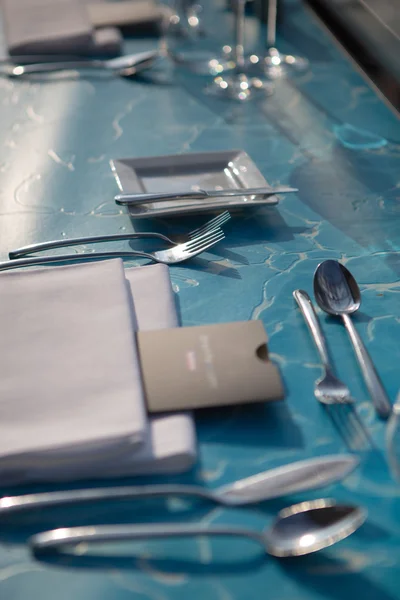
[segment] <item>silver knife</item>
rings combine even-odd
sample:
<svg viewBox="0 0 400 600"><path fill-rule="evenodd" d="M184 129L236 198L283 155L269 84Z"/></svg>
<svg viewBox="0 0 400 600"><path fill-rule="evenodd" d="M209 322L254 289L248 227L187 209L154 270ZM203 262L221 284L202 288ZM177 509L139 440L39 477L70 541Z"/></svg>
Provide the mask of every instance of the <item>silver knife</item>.
<svg viewBox="0 0 400 600"><path fill-rule="evenodd" d="M26 510L99 501L175 495L197 497L227 506L237 506L255 503L329 485L342 479L357 467L359 460L354 456L346 454L338 454L303 460L265 471L212 490L198 486L169 484L84 489L39 493L17 496L4 497L0 499L0 517Z"/></svg>
<svg viewBox="0 0 400 600"><path fill-rule="evenodd" d="M273 188L269 187L255 188L237 188L218 190L202 190L177 192L161 193L127 194L119 194L114 197L115 202L120 205L133 205L151 202L156 202L172 200L180 200L201 199L225 197L246 196L259 196L266 197L281 193L288 193L297 192L299 189L286 186L278 186Z"/></svg>

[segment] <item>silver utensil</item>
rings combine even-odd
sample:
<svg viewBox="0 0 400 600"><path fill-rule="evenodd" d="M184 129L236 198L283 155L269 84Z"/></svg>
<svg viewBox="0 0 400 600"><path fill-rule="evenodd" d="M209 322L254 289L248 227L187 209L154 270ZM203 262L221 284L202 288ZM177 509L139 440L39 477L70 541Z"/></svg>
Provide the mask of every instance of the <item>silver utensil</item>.
<svg viewBox="0 0 400 600"><path fill-rule="evenodd" d="M299 461L259 473L255 475L212 490L196 486L174 484L135 486L122 486L106 488L96 488L40 493L0 498L0 516L27 510L63 505L78 504L102 500L130 499L157 496L168 496L173 495L197 497L227 506L238 506L250 504L328 485L342 479L355 469L359 463L358 459L350 455L338 454Z"/></svg>
<svg viewBox="0 0 400 600"><path fill-rule="evenodd" d="M183 199L181 200L202 199L224 197L251 196L260 196L264 197L271 196L281 193L286 193L297 192L299 189L286 186L275 186L277 187L248 188L213 190L202 190L177 192L161 193L129 194L119 194L114 197L115 202L120 205L133 205L151 202L156 202Z"/></svg>
<svg viewBox="0 0 400 600"><path fill-rule="evenodd" d="M21 65L6 65L1 67L1 72L11 77L18 77L30 74L35 74L66 70L92 69L99 70L106 70L124 75L132 75L146 68L149 68L159 56L159 50L153 50L135 54L123 56L107 60L99 60L95 59L85 60L73 60L57 62L56 61Z"/></svg>
<svg viewBox="0 0 400 600"><path fill-rule="evenodd" d="M361 293L353 276L342 264L334 260L327 260L319 265L314 276L314 294L320 308L329 314L341 317L347 330L352 343L372 400L378 415L383 418L388 418L391 412L392 407L370 357L350 317L361 305Z"/></svg>
<svg viewBox="0 0 400 600"><path fill-rule="evenodd" d="M175 524L163 523L143 525L102 525L56 529L34 535L28 540L33 553L45 553L60 550L66 546L82 543L93 543L116 542L158 538L198 536L236 536L249 538L260 544L266 553L278 557L299 556L309 554L330 546L344 539L356 531L366 521L367 511L361 507L338 504L330 499L318 499L291 506L279 512L272 526L261 531L230 526L213 526L198 524Z"/></svg>
<svg viewBox="0 0 400 600"><path fill-rule="evenodd" d="M311 300L306 292L301 290L294 290L293 295L306 321L318 350L324 367L324 376L315 382L314 394L318 401L325 406L334 424L351 450L360 451L367 448L371 445L371 440L357 412L354 407L354 401L351 397L349 389L334 375L325 338L322 331Z"/></svg>
<svg viewBox="0 0 400 600"><path fill-rule="evenodd" d="M20 257L40 251L77 245L104 242L129 240L138 239L150 239L155 238L160 239L172 245L176 245L180 243L195 240L204 234L218 228L230 219L230 215L228 211L224 211L223 213L205 223L204 225L186 234L171 237L157 232L134 232L122 234L117 234L93 236L56 240L29 245L9 252L9 258L13 260Z"/></svg>
<svg viewBox="0 0 400 600"><path fill-rule="evenodd" d="M91 253L46 256L23 258L2 262L0 262L0 271L10 270L15 268L63 262L119 258L130 258L143 257L155 262L170 265L177 264L188 260L209 249L225 238L223 231L219 228L215 228L194 239L167 249L154 252L132 251L110 251Z"/></svg>
<svg viewBox="0 0 400 600"><path fill-rule="evenodd" d="M316 314L310 298L306 292L302 290L294 290L293 295L302 313L311 333L321 359L324 369L324 374L320 379L315 382L314 394L318 401L324 404L349 403L353 403L354 401L347 386L338 379L334 374L334 370L331 363L324 335L322 331Z"/></svg>
<svg viewBox="0 0 400 600"><path fill-rule="evenodd" d="M386 430L386 446L389 465L391 473L395 480L400 481L400 391L399 391L388 422Z"/></svg>

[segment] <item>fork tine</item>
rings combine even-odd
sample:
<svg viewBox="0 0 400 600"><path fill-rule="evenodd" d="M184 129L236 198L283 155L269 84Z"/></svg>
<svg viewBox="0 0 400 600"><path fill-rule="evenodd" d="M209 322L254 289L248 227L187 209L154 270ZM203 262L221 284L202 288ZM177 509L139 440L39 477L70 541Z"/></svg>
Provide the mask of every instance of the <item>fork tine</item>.
<svg viewBox="0 0 400 600"><path fill-rule="evenodd" d="M356 451L358 447L354 447L354 441L348 427L347 419L342 419L342 413L341 409L344 405L337 404L327 405L328 411L333 424L342 438L348 448L352 451Z"/></svg>
<svg viewBox="0 0 400 600"><path fill-rule="evenodd" d="M184 243L184 246L188 249L192 248L195 244L201 243L208 240L208 239L213 236L218 235L223 231L218 227L216 227L192 239L191 239Z"/></svg>
<svg viewBox="0 0 400 600"><path fill-rule="evenodd" d="M198 236L200 234L204 233L204 232L222 225L226 222L231 218L229 211L225 211L219 215L208 221L202 226L188 233L189 237L193 238Z"/></svg>
<svg viewBox="0 0 400 600"><path fill-rule="evenodd" d="M215 239L219 239L221 236L225 238L223 231L218 228L212 230L209 232L190 241L185 244L185 249L190 252L195 250L199 247L201 247L206 244L207 244Z"/></svg>
<svg viewBox="0 0 400 600"><path fill-rule="evenodd" d="M190 256L193 257L201 253L214 246L219 242L225 238L225 236L223 233L208 243L200 246L199 246L194 250L190 251Z"/></svg>
<svg viewBox="0 0 400 600"><path fill-rule="evenodd" d="M360 418L358 412L354 406L353 406L351 411L349 413L349 425L352 425L356 435L360 443L360 449L364 450L368 448L374 447L373 441L368 431Z"/></svg>
<svg viewBox="0 0 400 600"><path fill-rule="evenodd" d="M346 403L338 403L336 404L328 405L330 415L333 423L349 449L353 451L362 451L374 446L373 445L372 441L354 406L354 405Z"/></svg>

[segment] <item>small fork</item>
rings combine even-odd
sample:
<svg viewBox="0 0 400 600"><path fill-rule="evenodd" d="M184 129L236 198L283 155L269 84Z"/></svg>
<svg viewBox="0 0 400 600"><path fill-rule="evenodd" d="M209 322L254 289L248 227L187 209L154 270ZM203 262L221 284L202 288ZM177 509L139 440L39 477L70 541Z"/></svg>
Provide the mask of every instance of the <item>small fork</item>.
<svg viewBox="0 0 400 600"><path fill-rule="evenodd" d="M139 239L150 239L155 238L160 239L172 245L197 239L202 235L212 230L216 229L228 221L232 217L228 211L224 212L210 220L200 227L187 233L169 237L163 234L156 232L133 232L121 234L102 235L49 241L30 245L13 250L9 252L9 258L13 260L33 253L51 249L93 243Z"/></svg>
<svg viewBox="0 0 400 600"><path fill-rule="evenodd" d="M187 242L175 246L171 248L154 252L132 251L115 251L62 255L42 256L16 259L4 262L0 262L0 271L29 266L63 262L118 258L131 258L142 257L147 258L154 262L170 265L181 263L192 258L214 246L226 237L220 228L216 228Z"/></svg>
<svg viewBox="0 0 400 600"><path fill-rule="evenodd" d="M318 380L315 383L314 393L318 401L324 404L349 404L354 402L350 395L350 391L347 386L334 376L333 372L333 368L331 364L325 338L320 326L310 298L306 292L301 290L294 290L293 295L304 317L309 328L321 359L324 369L324 375Z"/></svg>
<svg viewBox="0 0 400 600"><path fill-rule="evenodd" d="M328 352L326 341L310 298L306 292L302 290L294 290L293 295L302 313L309 328L322 362L324 369L324 373L322 377L315 382L314 395L319 402L331 409L330 413L333 420L340 433L343 434L349 443L358 449L365 444L365 437L370 442L368 434L359 418L358 414L354 408L354 400L351 396L349 388L335 376ZM344 411L338 412L334 410L335 406L341 405ZM342 415L344 418L344 425L339 420ZM356 433L351 431L353 425L356 429ZM350 428L350 433L347 431L343 431L343 426L345 430ZM361 432L364 440L359 437Z"/></svg>

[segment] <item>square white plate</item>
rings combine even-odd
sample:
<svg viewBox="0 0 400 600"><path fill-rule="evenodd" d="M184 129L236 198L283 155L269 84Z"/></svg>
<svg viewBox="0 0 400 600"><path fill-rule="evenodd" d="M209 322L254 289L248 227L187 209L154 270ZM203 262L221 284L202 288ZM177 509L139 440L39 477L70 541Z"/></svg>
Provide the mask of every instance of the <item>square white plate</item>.
<svg viewBox="0 0 400 600"><path fill-rule="evenodd" d="M181 199L128 206L130 215L135 218L148 218L162 215L167 216L213 211L220 209L243 208L277 204L279 200L276 195L265 198L245 195L245 188L267 187L268 183L249 156L242 150L232 150L216 152L194 153L153 157L117 159L109 161L121 193L153 193L204 189L208 191L213 189L244 188L244 195L237 197L196 199L188 200Z"/></svg>

